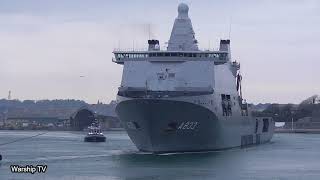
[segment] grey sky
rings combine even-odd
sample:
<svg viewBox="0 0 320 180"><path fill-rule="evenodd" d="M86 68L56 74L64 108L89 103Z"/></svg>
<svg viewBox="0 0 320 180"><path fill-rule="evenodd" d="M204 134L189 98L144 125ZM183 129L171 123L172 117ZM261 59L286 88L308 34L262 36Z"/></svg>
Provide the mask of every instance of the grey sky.
<svg viewBox="0 0 320 180"><path fill-rule="evenodd" d="M98 100L106 102L114 99L121 80L122 67L111 62L113 48L132 48L134 43L135 49L146 48L149 23L151 28L151 38L158 38L162 44L168 40L179 2L186 2L190 8L189 12L200 48L205 49L209 47L214 48L218 47L219 39L228 37L230 20L232 24L231 37L232 55L233 59L240 61L244 80L244 94L248 101L256 103L262 102L297 103L305 98L314 94L320 94L320 56L319 52L320 38L320 2L316 0L304 1L300 0L218 1L211 0L205 1L175 1L171 0L157 1L146 0L134 1L73 0L63 1L52 0L48 1L38 0L0 0L0 98L5 98L11 89L13 98L26 99L52 99L69 98L82 99L95 104Z"/></svg>

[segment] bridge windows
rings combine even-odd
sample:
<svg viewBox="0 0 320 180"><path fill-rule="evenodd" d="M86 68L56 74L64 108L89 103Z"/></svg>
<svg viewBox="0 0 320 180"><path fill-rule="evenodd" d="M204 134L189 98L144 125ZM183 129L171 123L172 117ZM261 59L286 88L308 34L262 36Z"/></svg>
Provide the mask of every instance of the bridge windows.
<svg viewBox="0 0 320 180"><path fill-rule="evenodd" d="M148 58L149 56L149 54L145 53L115 53L115 57L118 59L125 58Z"/></svg>
<svg viewBox="0 0 320 180"><path fill-rule="evenodd" d="M129 58L139 58L158 57L188 57L207 58L211 58L218 59L224 61L226 60L227 54L228 53L214 52L168 52L162 51L164 52L122 52L124 53L116 52L114 53L116 59Z"/></svg>

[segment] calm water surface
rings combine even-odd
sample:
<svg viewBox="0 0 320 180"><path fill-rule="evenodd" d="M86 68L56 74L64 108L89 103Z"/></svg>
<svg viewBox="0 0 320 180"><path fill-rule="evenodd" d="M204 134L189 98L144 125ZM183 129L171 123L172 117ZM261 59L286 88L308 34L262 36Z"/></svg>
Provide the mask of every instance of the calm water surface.
<svg viewBox="0 0 320 180"><path fill-rule="evenodd" d="M0 163L0 179L88 179L135 180L141 179L146 180L152 179L156 180L161 179L167 180L176 179L186 180L193 179L304 179L320 179L320 134L275 134L271 143L266 144L243 149L235 149L208 153L157 155L139 153L125 132L106 132L107 142L103 143L87 143L83 142L84 134L73 132L48 132L47 134L11 144L0 146L0 152L3 156L3 159ZM43 164L48 165L48 171L44 174L12 174L9 166L13 164L22 165L34 165ZM35 135L41 132L29 131L0 131L0 144L18 139Z"/></svg>

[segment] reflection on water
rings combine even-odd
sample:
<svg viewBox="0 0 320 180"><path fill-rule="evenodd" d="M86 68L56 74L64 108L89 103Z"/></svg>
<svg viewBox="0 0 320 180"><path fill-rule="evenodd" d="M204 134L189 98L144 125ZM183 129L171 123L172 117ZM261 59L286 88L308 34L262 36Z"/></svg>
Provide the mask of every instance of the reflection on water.
<svg viewBox="0 0 320 180"><path fill-rule="evenodd" d="M243 149L238 148L229 150L203 153L169 154L156 155L138 152L127 136L124 132L106 132L107 142L103 143L87 143L83 142L84 133L74 132L50 132L41 136L23 141L4 146L0 146L0 152L3 156L3 160L0 164L0 179L115 179L127 179L131 180L142 179L260 179L320 179L320 151L320 135L304 134L276 134L271 143L266 144ZM9 168L10 164L29 165L45 164L48 165L48 171L44 174L12 174ZM0 131L0 144L17 139L35 135L40 132L24 131Z"/></svg>

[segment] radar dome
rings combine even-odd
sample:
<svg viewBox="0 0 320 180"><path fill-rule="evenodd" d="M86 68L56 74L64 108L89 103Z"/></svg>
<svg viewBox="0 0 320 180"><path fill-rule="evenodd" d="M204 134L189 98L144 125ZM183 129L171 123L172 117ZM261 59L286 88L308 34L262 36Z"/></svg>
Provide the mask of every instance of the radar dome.
<svg viewBox="0 0 320 180"><path fill-rule="evenodd" d="M188 5L184 3L180 3L178 7L178 13L181 14L187 14L189 9Z"/></svg>

